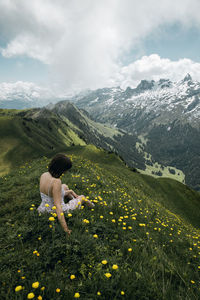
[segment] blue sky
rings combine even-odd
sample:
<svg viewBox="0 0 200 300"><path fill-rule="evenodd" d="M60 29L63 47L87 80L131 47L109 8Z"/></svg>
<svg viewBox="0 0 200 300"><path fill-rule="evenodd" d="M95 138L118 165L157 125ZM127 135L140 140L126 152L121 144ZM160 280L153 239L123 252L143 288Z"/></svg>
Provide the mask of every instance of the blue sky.
<svg viewBox="0 0 200 300"><path fill-rule="evenodd" d="M127 55L121 59L124 66L140 58L145 55L148 56L155 53L159 55L162 58L168 58L174 61L184 58L188 58L196 62L200 62L200 33L199 29L194 27L186 28L177 23L169 26L163 26L140 41L140 44L134 49L125 54ZM0 55L0 82L31 81L38 83L46 82L48 77L49 69L48 65L36 59L25 56L19 56L6 58ZM5 46L5 44L1 43L0 47Z"/></svg>
<svg viewBox="0 0 200 300"><path fill-rule="evenodd" d="M11 82L22 81L31 82L40 85L46 84L59 86L63 90L91 88L95 88L121 84L121 81L135 85L142 79L154 79L160 76L174 80L178 80L188 72L196 79L200 81L200 20L199 16L200 6L200 0L144 0L140 1L130 0L83 0L69 1L59 0L55 1L51 0L46 1L36 0L29 2L25 0L1 0L0 5L1 16L0 21L0 82Z"/></svg>

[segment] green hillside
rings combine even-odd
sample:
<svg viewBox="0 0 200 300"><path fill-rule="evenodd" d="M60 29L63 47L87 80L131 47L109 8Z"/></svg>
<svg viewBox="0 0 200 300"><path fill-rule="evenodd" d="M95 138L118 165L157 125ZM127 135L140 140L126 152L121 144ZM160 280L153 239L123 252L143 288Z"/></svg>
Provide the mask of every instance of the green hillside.
<svg viewBox="0 0 200 300"><path fill-rule="evenodd" d="M200 266L199 262L200 252L200 233L199 229L200 195L179 182L168 179L158 179L133 172L116 156L99 150L93 146L77 146L66 149L65 153L71 157L73 162L73 168L61 179L79 194L83 194L95 203L95 208L91 210L85 208L73 211L69 214L65 213L67 223L73 234L68 238L55 217L55 221L49 221L50 214L38 215L36 209L40 203L39 186L39 176L46 170L50 157L43 157L24 164L7 175L0 178L1 226L1 271L0 275L1 293L1 299L27 299L28 293L34 293L34 299L74 299L78 297L82 299L174 299L199 299L200 287ZM32 287L33 282L39 282L39 287ZM19 286L23 288L19 291L14 290Z"/></svg>
<svg viewBox="0 0 200 300"><path fill-rule="evenodd" d="M78 110L75 106L67 101L63 101L55 105L53 109L44 108L40 108L21 110L12 110L0 109L0 175L6 174L14 167L28 160L61 151L72 145L81 145L92 144L97 147L105 149L108 151L115 151L118 155L122 156L127 163L133 167L143 167L144 160L141 154L132 146L136 143L135 136L128 135L117 130L95 122L90 119L83 112Z"/></svg>

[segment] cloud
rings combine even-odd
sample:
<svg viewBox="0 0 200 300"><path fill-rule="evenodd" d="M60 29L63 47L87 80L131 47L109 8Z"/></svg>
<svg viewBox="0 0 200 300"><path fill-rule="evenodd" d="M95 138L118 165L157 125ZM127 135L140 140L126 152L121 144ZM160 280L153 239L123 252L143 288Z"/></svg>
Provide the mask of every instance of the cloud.
<svg viewBox="0 0 200 300"><path fill-rule="evenodd" d="M67 89L74 88L94 88L106 86L115 82L114 76L124 76L121 72L122 64L122 57L126 55L130 50L135 48L145 37L149 35L155 30L159 31L160 25L178 22L187 27L192 26L200 26L200 20L199 16L200 6L199 0L145 0L141 1L127 0L75 0L71 1L61 0L36 0L32 1L22 0L1 0L0 5L1 16L0 21L0 33L5 45L1 47L0 51L3 56L7 58L15 56L27 56L36 59L49 66L50 82L57 82ZM145 75L145 66L140 65ZM154 62L154 69L156 73L155 60ZM141 72L137 71L139 75Z"/></svg>
<svg viewBox="0 0 200 300"><path fill-rule="evenodd" d="M114 78L113 76L113 82L115 82L115 85L119 85L123 88L126 88L127 86L134 87L143 79L150 80L154 80L156 81L162 78L170 79L172 81L178 81L184 78L184 76L189 72L193 79L200 82L200 63L196 63L189 59L181 59L177 61L171 61L170 59L162 58L157 54L153 54L149 56L144 56L140 59L129 65L125 67L122 67L119 73L118 72Z"/></svg>

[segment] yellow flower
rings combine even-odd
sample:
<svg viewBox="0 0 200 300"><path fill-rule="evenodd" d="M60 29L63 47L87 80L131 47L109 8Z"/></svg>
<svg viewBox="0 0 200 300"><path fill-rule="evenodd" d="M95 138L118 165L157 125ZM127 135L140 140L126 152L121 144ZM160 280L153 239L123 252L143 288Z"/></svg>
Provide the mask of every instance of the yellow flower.
<svg viewBox="0 0 200 300"><path fill-rule="evenodd" d="M25 279L25 276L22 276L21 279Z"/></svg>
<svg viewBox="0 0 200 300"><path fill-rule="evenodd" d="M56 219L53 217L49 217L49 221L54 221Z"/></svg>
<svg viewBox="0 0 200 300"><path fill-rule="evenodd" d="M102 264L106 265L104 264L107 264L107 260L104 260L103 259Z"/></svg>
<svg viewBox="0 0 200 300"><path fill-rule="evenodd" d="M73 215L70 213L68 213L68 217L71 217Z"/></svg>
<svg viewBox="0 0 200 300"><path fill-rule="evenodd" d="M39 286L39 282L34 282L32 285L33 288L38 288Z"/></svg>
<svg viewBox="0 0 200 300"><path fill-rule="evenodd" d="M115 270L118 269L118 265L115 264L111 267Z"/></svg>
<svg viewBox="0 0 200 300"><path fill-rule="evenodd" d="M52 206L52 210L56 210L56 206Z"/></svg>
<svg viewBox="0 0 200 300"><path fill-rule="evenodd" d="M131 252L132 250L132 248L129 248L128 251Z"/></svg>
<svg viewBox="0 0 200 300"><path fill-rule="evenodd" d="M123 291L121 291L121 295L124 295L126 293Z"/></svg>
<svg viewBox="0 0 200 300"><path fill-rule="evenodd" d="M145 227L146 225L147 224L139 223L140 228L141 227Z"/></svg>
<svg viewBox="0 0 200 300"><path fill-rule="evenodd" d="M75 279L75 275L72 274L70 277L71 280Z"/></svg>
<svg viewBox="0 0 200 300"><path fill-rule="evenodd" d="M101 294L98 290L97 295L99 295L100 297Z"/></svg>
<svg viewBox="0 0 200 300"><path fill-rule="evenodd" d="M40 294L37 299L40 300L42 300L42 296Z"/></svg>
<svg viewBox="0 0 200 300"><path fill-rule="evenodd" d="M78 292L74 294L74 298L79 298L80 296L80 294Z"/></svg>
<svg viewBox="0 0 200 300"><path fill-rule="evenodd" d="M35 208L31 207L30 206L30 210L33 210Z"/></svg>
<svg viewBox="0 0 200 300"><path fill-rule="evenodd" d="M63 212L59 215L63 216L65 214Z"/></svg>
<svg viewBox="0 0 200 300"><path fill-rule="evenodd" d="M93 235L94 238L98 238L98 235L96 234Z"/></svg>
<svg viewBox="0 0 200 300"><path fill-rule="evenodd" d="M100 219L103 219L103 216L101 214Z"/></svg>
<svg viewBox="0 0 200 300"><path fill-rule="evenodd" d="M33 299L35 297L34 292L33 294L32 292L28 294L27 297L29 299Z"/></svg>
<svg viewBox="0 0 200 300"><path fill-rule="evenodd" d="M43 287L45 286L41 287L41 291L44 291L45 287Z"/></svg>
<svg viewBox="0 0 200 300"><path fill-rule="evenodd" d="M115 223L117 221L114 219L112 219L112 222Z"/></svg>
<svg viewBox="0 0 200 300"><path fill-rule="evenodd" d="M21 286L17 286L15 289L15 292L17 292L23 289L24 288L20 285Z"/></svg>
<svg viewBox="0 0 200 300"><path fill-rule="evenodd" d="M113 212L108 213L111 215L113 215Z"/></svg>
<svg viewBox="0 0 200 300"><path fill-rule="evenodd" d="M112 275L109 273L105 273L104 275L108 278L110 278Z"/></svg>
<svg viewBox="0 0 200 300"><path fill-rule="evenodd" d="M53 213L53 216L56 217L58 215L55 213Z"/></svg>
<svg viewBox="0 0 200 300"><path fill-rule="evenodd" d="M191 279L191 283L194 284L196 282L192 280Z"/></svg>
<svg viewBox="0 0 200 300"><path fill-rule="evenodd" d="M60 289L58 287L56 290L57 293L60 293Z"/></svg>
<svg viewBox="0 0 200 300"><path fill-rule="evenodd" d="M45 204L45 207L49 207L49 204Z"/></svg>
<svg viewBox="0 0 200 300"><path fill-rule="evenodd" d="M38 237L38 240L41 240L41 237Z"/></svg>

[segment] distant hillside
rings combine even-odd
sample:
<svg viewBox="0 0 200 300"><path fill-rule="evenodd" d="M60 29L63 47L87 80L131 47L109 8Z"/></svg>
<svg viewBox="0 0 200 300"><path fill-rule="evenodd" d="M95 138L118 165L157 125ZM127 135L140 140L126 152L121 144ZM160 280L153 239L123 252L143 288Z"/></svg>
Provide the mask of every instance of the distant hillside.
<svg viewBox="0 0 200 300"><path fill-rule="evenodd" d="M26 160L38 157L42 155L49 155L64 150L66 146L77 145L93 144L108 151L113 152L123 157L125 162L134 167L144 167L144 161L142 156L135 147L131 147L137 142L137 137L133 135L129 135L120 130L114 129L93 121L83 112L78 109L72 104L66 101L59 103L54 106L49 106L46 108L40 108L21 110L0 110L0 163L0 174L6 173L14 166L18 165Z"/></svg>
<svg viewBox="0 0 200 300"><path fill-rule="evenodd" d="M91 146L73 146L65 150L66 154L70 156L73 162L73 168L61 179L79 194L83 194L95 203L95 208L91 210L85 208L65 213L66 221L72 232L71 236L67 238L54 213L54 221L49 220L50 214L38 215L36 209L41 201L39 193L39 177L46 169L50 159L45 157L26 162L6 176L0 177L0 188L1 192L0 203L1 268L0 277L1 289L0 293L1 299L27 299L28 293L33 293L34 299L51 299L70 300L79 297L86 300L106 299L155 299L176 300L180 299L199 300L199 289L200 275L199 271L200 217L200 195L186 186L176 181L168 179L156 179L152 177L132 172L117 156ZM31 285L36 282L35 288Z"/></svg>
<svg viewBox="0 0 200 300"><path fill-rule="evenodd" d="M191 76L187 74L184 79L178 82L172 82L167 79L162 79L155 81L142 80L136 88L128 87L125 91L119 87L98 89L93 91L82 97L78 96L71 99L78 107L87 110L94 120L100 122L112 125L116 128L125 130L128 133L134 134L140 137L141 153L144 157L145 161L145 169L146 173L159 176L167 176L166 171L172 170L172 174L176 175L178 180L186 183L197 190L200 190L200 83L192 80Z"/></svg>

